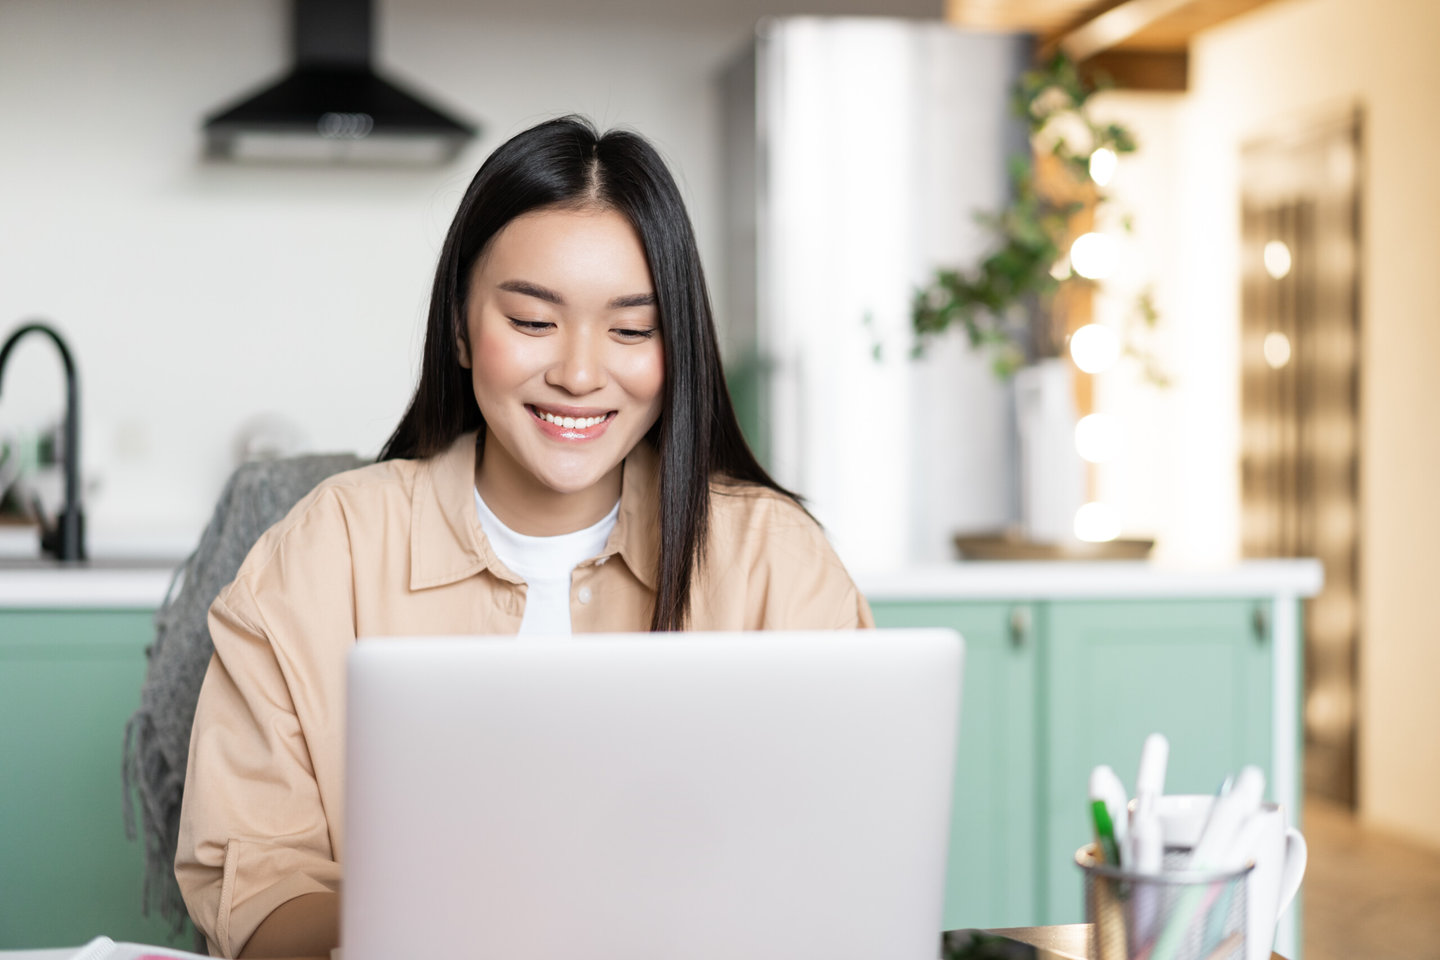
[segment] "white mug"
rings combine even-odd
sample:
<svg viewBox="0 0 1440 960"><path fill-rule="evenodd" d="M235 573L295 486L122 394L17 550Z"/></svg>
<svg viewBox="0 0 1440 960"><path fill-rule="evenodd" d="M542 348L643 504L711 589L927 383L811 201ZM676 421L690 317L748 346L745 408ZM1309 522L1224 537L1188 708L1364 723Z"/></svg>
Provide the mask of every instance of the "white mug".
<svg viewBox="0 0 1440 960"><path fill-rule="evenodd" d="M1284 809L1272 803L1264 803L1259 812L1258 838L1253 855L1255 866L1248 879L1246 944L1248 960L1268 960L1271 954L1278 919L1292 902L1301 884L1308 858L1308 847L1302 834L1288 823ZM1207 820L1214 797L1209 795L1169 795L1160 797L1157 806L1163 841L1167 850L1193 848Z"/></svg>

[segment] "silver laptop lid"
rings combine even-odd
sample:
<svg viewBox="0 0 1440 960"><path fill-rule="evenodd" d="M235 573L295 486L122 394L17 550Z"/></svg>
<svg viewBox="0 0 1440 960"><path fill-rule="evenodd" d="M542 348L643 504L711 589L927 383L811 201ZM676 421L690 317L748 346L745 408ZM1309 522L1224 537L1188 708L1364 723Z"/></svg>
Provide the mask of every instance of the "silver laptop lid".
<svg viewBox="0 0 1440 960"><path fill-rule="evenodd" d="M876 960L933 960L938 951L963 647L953 630L583 636L571 639L421 638L361 641L350 655L342 943L345 960L438 956L511 960Z"/></svg>

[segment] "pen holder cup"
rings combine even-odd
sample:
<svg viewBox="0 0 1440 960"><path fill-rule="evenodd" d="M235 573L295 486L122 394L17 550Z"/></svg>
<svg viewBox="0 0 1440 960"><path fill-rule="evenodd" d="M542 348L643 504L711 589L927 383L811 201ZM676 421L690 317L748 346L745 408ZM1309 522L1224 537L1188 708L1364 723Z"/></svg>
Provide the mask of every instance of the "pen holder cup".
<svg viewBox="0 0 1440 960"><path fill-rule="evenodd" d="M1253 864L1238 870L1216 871L1183 871L1186 851L1168 854L1161 874L1138 874L1104 863L1093 843L1080 848L1074 857L1083 874L1086 921L1091 925L1090 952L1091 960L1245 960L1247 883Z"/></svg>

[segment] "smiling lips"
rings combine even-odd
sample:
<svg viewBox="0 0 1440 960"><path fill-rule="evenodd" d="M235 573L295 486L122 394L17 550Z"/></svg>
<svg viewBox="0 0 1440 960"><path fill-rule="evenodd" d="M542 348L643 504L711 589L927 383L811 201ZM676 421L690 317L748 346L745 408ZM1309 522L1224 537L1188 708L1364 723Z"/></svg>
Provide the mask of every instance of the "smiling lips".
<svg viewBox="0 0 1440 960"><path fill-rule="evenodd" d="M527 404L527 409L530 413L543 433L553 438L565 440L588 440L597 438L604 433L617 411L593 413L565 410L556 411L546 410ZM578 416L573 414L582 413Z"/></svg>

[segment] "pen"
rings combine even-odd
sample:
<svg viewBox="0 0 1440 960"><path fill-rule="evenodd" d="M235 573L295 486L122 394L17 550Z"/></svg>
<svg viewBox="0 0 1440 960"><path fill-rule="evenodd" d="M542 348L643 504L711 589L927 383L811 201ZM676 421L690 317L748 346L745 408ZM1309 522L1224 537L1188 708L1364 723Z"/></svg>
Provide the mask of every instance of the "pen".
<svg viewBox="0 0 1440 960"><path fill-rule="evenodd" d="M1163 794L1168 762L1169 745L1166 736L1153 732L1144 741L1136 779L1136 799L1131 821L1129 859L1132 871L1156 876L1163 871L1163 838L1158 809L1159 797ZM1135 894L1135 922L1137 934L1141 943L1152 943L1160 917L1160 891L1154 883L1139 881Z"/></svg>
<svg viewBox="0 0 1440 960"><path fill-rule="evenodd" d="M1125 863L1130 861L1129 828L1127 813L1127 795L1123 784L1112 768L1107 765L1099 765L1092 770L1089 783L1089 795L1091 802L1099 800L1104 802L1108 811L1119 856Z"/></svg>
<svg viewBox="0 0 1440 960"><path fill-rule="evenodd" d="M1162 873L1163 859L1163 834L1156 805L1152 802L1141 806L1137 804L1130 833L1132 853L1128 868L1134 873L1157 877ZM1134 922L1137 940L1141 943L1152 943L1160 911L1160 891L1155 882L1142 879L1136 882L1134 897Z"/></svg>
<svg viewBox="0 0 1440 960"><path fill-rule="evenodd" d="M1136 796L1138 802L1147 797L1153 800L1163 794L1167 770L1169 749L1168 739L1162 734L1157 732L1147 736L1143 744L1136 780Z"/></svg>
<svg viewBox="0 0 1440 960"><path fill-rule="evenodd" d="M1151 812L1158 814L1156 807L1159 797L1163 795L1168 763L1169 743L1165 736L1157 732L1147 736L1142 746L1142 751L1136 778L1136 799L1135 812L1137 816L1144 816ZM1133 860L1139 860L1139 851L1133 849L1129 851Z"/></svg>
<svg viewBox="0 0 1440 960"><path fill-rule="evenodd" d="M1105 801L1101 800L1094 800L1091 804L1092 817L1094 824L1096 837L1105 863L1115 866L1121 866L1120 856L1116 842L1114 828Z"/></svg>
<svg viewBox="0 0 1440 960"><path fill-rule="evenodd" d="M1213 801L1209 818L1191 854L1190 869L1215 869L1230 866L1226 861L1245 822L1258 811L1264 788L1264 776L1257 766L1248 766L1242 769L1230 790Z"/></svg>
<svg viewBox="0 0 1440 960"><path fill-rule="evenodd" d="M1257 767L1247 766L1241 770L1231 786L1227 783L1213 802L1205 827L1190 856L1189 868L1193 870L1211 870L1227 868L1226 858L1230 856L1245 823L1258 810L1264 790L1264 775ZM1177 902L1164 929L1159 934L1152 956L1154 960L1171 960L1175 955L1187 930L1206 907L1206 892L1203 887L1193 886L1186 889ZM1208 903L1213 905L1213 898L1220 892L1217 886L1209 894Z"/></svg>
<svg viewBox="0 0 1440 960"><path fill-rule="evenodd" d="M1242 933L1237 930L1223 941L1207 956L1206 960L1220 960L1231 955L1242 943Z"/></svg>

